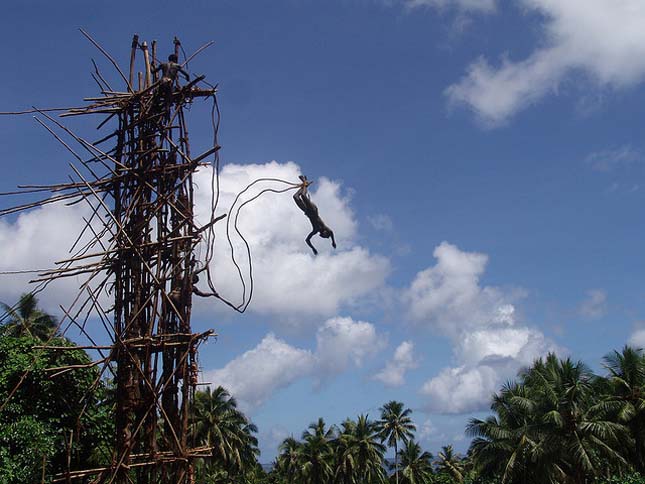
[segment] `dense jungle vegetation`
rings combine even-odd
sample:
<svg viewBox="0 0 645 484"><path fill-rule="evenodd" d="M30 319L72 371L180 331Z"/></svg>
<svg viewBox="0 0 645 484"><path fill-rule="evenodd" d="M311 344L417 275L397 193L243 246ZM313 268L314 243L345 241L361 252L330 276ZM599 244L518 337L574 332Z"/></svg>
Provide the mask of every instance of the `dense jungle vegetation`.
<svg viewBox="0 0 645 484"><path fill-rule="evenodd" d="M255 425L239 409L235 400L222 386L197 392L191 424L197 443L212 447L212 455L197 462L197 482L205 484L228 483L360 484L383 483L417 484L428 483L453 484L588 484L645 484L645 407L645 356L640 349L625 347L619 351L612 351L603 358L604 371L597 375L583 362L549 355L523 370L492 397L490 417L470 420L466 432L473 439L466 455L458 455L449 444L434 455L422 448L416 439L412 411L399 401L385 402L377 416L360 415L329 426L322 418L313 421L298 438L290 436L281 443L278 456L271 465L261 466ZM10 315L0 327L0 483L48 482L69 464L73 469L110 463L110 439L113 433L113 390L87 353L56 333L57 320L38 309L35 297L25 294L14 308L3 307ZM50 352L39 348L47 339L51 345L72 347L69 351ZM53 368L79 365L52 377Z"/></svg>

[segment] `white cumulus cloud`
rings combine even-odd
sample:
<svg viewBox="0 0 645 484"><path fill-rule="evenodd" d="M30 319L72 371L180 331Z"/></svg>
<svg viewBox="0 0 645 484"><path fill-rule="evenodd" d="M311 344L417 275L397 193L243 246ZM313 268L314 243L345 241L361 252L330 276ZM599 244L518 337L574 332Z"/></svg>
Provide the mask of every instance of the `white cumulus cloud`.
<svg viewBox="0 0 645 484"><path fill-rule="evenodd" d="M301 322L302 315L327 317L337 313L342 306L356 304L363 296L371 296L382 288L390 269L389 259L372 253L356 243L356 224L348 196L343 195L340 183L322 178L311 187L311 198L318 206L322 219L334 231L338 246L337 250L332 249L330 241L316 236L311 240L320 253L315 257L304 241L312 226L292 199L293 191L281 194L267 193L243 208L238 217L238 226L251 248L255 289L250 310L265 314L288 315ZM257 178L278 178L297 183L300 170L295 163L270 163L262 164L225 166L220 175L221 197L221 211L227 213L236 195ZM217 232L218 239L213 266L216 286L221 295L237 303L241 302L242 288L226 242L225 224L221 222ZM203 170L195 179L199 187L197 213L200 219L207 220L210 200L210 170ZM243 243L230 226L236 257L248 282L248 258ZM248 200L267 188L284 188L284 185L267 182L253 187L239 202Z"/></svg>
<svg viewBox="0 0 645 484"><path fill-rule="evenodd" d="M383 288L390 268L388 258L374 254L357 243L357 224L349 202L339 183L321 177L312 187L312 198L319 208L321 217L335 232L339 249L332 250L329 240L314 237L313 242L321 253L315 258L303 240L311 229L309 222L292 200L293 191L281 194L267 193L243 208L238 217L239 227L251 246L255 286L250 310L263 314L292 316L299 321L308 321L301 315L328 317L338 313L340 307L358 304L365 296L372 297ZM67 207L62 204L52 204L20 215L11 221L0 219L1 271L49 268L56 261L68 257L68 251L84 225L83 217L89 217L90 208L82 204ZM236 195L255 179L265 177L297 182L300 169L294 162L280 163L274 161L262 164L225 165L221 173L219 214L228 212ZM242 290L226 239L225 220L216 225L216 249L212 265L216 286L221 295L236 303L240 303ZM59 304L66 304L72 301L78 287L85 279L81 276L53 284L39 296L44 308L56 312ZM198 224L204 224L209 220L211 199L211 169L203 168L195 177L195 212ZM0 300L10 303L29 288L27 282L32 275L16 276L0 276ZM195 311L201 316L227 308L215 300L195 298ZM234 237L236 256L248 281L248 261L243 243L239 237ZM266 188L286 188L283 184L260 183L240 201L247 200ZM202 280L199 288L207 289Z"/></svg>
<svg viewBox="0 0 645 484"><path fill-rule="evenodd" d="M446 334L456 336L466 329L473 329L493 323L512 324L514 309L513 302L523 296L523 290L504 291L496 287L480 285L480 280L489 258L484 254L462 251L454 245L444 242L434 249L433 255L437 260L437 264L418 273L410 286L404 293L404 301L408 303L413 318L436 327Z"/></svg>
<svg viewBox="0 0 645 484"><path fill-rule="evenodd" d="M208 372L205 376L206 380L218 386L223 386L244 404L251 407L259 406L275 391L289 385L298 379L311 373L315 364L315 356L309 351L296 348L279 339L270 332L256 347L244 353L227 364L223 368Z"/></svg>
<svg viewBox="0 0 645 484"><path fill-rule="evenodd" d="M384 335L378 334L373 324L362 321L355 321L347 316L328 319L316 332L316 350L312 351L294 347L270 333L254 348L233 359L222 368L204 372L204 378L207 382L227 388L240 402L245 409L252 409L261 405L275 392L305 377L311 377L318 383L343 372L352 367L360 367L366 358L371 357L382 349L385 343Z"/></svg>
<svg viewBox="0 0 645 484"><path fill-rule="evenodd" d="M493 327L462 335L463 339L454 345L454 352L461 365L457 367L445 368L436 376L425 382L420 392L428 397L427 409L443 413L464 413L481 410L489 406L491 395L498 391L504 381L514 377L520 368L529 365L537 358L551 351L558 351L557 346L547 340L541 332L526 327L500 328Z"/></svg>
<svg viewBox="0 0 645 484"><path fill-rule="evenodd" d="M583 75L599 87L620 88L633 85L642 80L645 73L645 31L641 28L645 21L645 3L639 0L517 0L518 4L529 12L539 14L542 25L542 40L539 47L524 59L511 61L506 54L496 66L482 57L471 64L465 76L457 83L447 88L446 93L451 102L466 105L484 122L494 125L501 123L517 112L537 102L547 94L557 92L559 85L573 74Z"/></svg>
<svg viewBox="0 0 645 484"><path fill-rule="evenodd" d="M514 303L525 294L520 289L505 289L480 284L489 258L485 254L466 252L451 244L444 242L434 249L435 265L418 273L409 288L404 291L403 300L409 304L412 317L421 323L438 330L451 339L457 366L443 368L438 375L427 380L421 388L421 393L427 397L426 410L441 413L462 413L484 409L489 405L490 396L496 391L504 380L513 376L520 367L530 364L534 359L558 348L538 330L517 324Z"/></svg>
<svg viewBox="0 0 645 484"><path fill-rule="evenodd" d="M83 218L88 219L91 214L90 208L83 204L68 206L56 202L21 214L11 222L0 218L0 245L2 253L0 260L0 272L28 270L42 270L56 267L55 262L71 257L69 251L80 234L84 223ZM43 292L38 294L40 306L50 313L56 314L61 313L58 306L71 303L80 286L87 278L86 274L53 281ZM21 294L35 289L36 285L30 285L29 280L39 277L35 272L28 274L16 274L0 275L0 301L13 305ZM76 250L83 247L92 233L88 231L77 246Z"/></svg>
<svg viewBox="0 0 645 484"><path fill-rule="evenodd" d="M462 362L471 366L481 363L493 364L504 363L510 359L521 365L528 365L549 346L543 334L535 329L520 326L506 327L491 326L477 331L465 332L456 344L455 348Z"/></svg>
<svg viewBox="0 0 645 484"><path fill-rule="evenodd" d="M418 359L414 353L414 343L410 341L403 341L395 350L393 357L388 361L383 369L374 375L374 379L378 380L391 387L402 386L405 382L405 375L407 371L417 368L419 366Z"/></svg>
<svg viewBox="0 0 645 484"><path fill-rule="evenodd" d="M463 366L452 368L447 368L443 370L435 377L425 382L420 391L429 398L428 410L446 413L464 413L483 409L491 396L498 388L500 377L496 370L486 365L480 365L472 367Z"/></svg>
<svg viewBox="0 0 645 484"><path fill-rule="evenodd" d="M377 333L373 324L361 321L356 321L348 317L337 317L327 320L323 326L318 329L316 336L317 345L316 356L318 363L318 369L324 374L332 374L341 373L352 363L357 366L361 366L364 360L381 350L385 344L384 337Z"/></svg>

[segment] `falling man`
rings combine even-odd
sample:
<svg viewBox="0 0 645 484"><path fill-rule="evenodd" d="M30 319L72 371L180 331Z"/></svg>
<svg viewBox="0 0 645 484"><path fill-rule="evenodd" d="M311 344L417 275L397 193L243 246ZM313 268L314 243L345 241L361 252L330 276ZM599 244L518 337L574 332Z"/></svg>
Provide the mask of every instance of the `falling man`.
<svg viewBox="0 0 645 484"><path fill-rule="evenodd" d="M306 238L305 240L307 244L312 250L315 255L319 254L311 242L311 238L316 234L319 234L323 238L331 238L333 248L335 249L336 245L333 232L322 220L319 215L317 206L310 199L307 188L312 182L308 181L306 176L300 174L299 178L303 182L299 189L293 196L294 200L298 207L302 210L309 220L312 226L312 230Z"/></svg>

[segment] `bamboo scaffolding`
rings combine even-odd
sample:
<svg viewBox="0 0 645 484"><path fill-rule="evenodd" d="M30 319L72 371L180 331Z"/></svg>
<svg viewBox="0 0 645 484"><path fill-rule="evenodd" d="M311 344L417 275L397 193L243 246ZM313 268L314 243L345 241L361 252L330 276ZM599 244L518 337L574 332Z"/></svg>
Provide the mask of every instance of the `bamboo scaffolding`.
<svg viewBox="0 0 645 484"><path fill-rule="evenodd" d="M209 456L210 447L192 447L189 424L193 396L198 384L197 350L200 343L216 334L211 330L197 334L191 331L192 296L197 278L195 249L205 235L207 243L213 243L212 226L227 215L216 216L214 207L209 221L199 228L193 218L193 172L210 156L218 153L216 124L213 119L214 145L192 159L183 108L197 98L215 98L217 90L198 76L181 87L175 81L168 91L156 74L157 44L153 41L151 49L135 35L132 40L127 78L112 56L84 30L80 32L103 54L126 84L126 91L113 90L93 60L93 76L101 95L85 97L85 106L5 112L0 114L39 114L36 120L80 165L69 164L74 175L70 182L48 185L24 185L21 190L0 195L48 193L52 196L0 210L0 217L55 203L86 203L92 211L70 250L70 256L54 263L55 267L36 271L8 271L14 273L36 273L37 291L60 278L81 276L86 277L71 305L62 309L64 316L59 323L60 335L75 327L92 344L70 347L45 342L33 348L42 352L63 352L81 349L99 352L100 358L85 364L72 364L47 369L51 379L70 371L101 367L88 393L95 389L105 371L113 372L116 388L115 435L110 465L80 471L71 457L79 439L72 434L65 437L68 471L54 476L53 482L69 482L91 478L93 483L124 483L194 484L193 459ZM111 120L118 126L93 144L80 137L47 113L58 112L59 117L103 115L99 130ZM85 327L92 317L98 317L113 344L98 346ZM210 41L185 60L184 65L212 45ZM86 159L71 146L75 142L91 157ZM141 48L143 68L137 71L137 50ZM113 299L113 305L105 310L100 300ZM96 146L110 141L114 145L104 151ZM174 38L174 50L178 54L181 42ZM17 384L22 384L28 374L28 369ZM140 74L139 84L135 88L136 72Z"/></svg>

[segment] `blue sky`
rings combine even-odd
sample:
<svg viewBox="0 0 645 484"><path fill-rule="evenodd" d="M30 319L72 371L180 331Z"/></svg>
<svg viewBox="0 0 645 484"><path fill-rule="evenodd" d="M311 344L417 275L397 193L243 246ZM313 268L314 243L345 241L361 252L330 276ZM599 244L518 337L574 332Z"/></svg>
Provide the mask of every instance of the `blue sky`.
<svg viewBox="0 0 645 484"><path fill-rule="evenodd" d="M0 110L82 104L82 98L95 95L90 57L116 85L119 77L77 30L85 28L125 66L133 33L160 42L160 53L170 49L175 34L189 53L211 39L217 43L190 63L190 71L218 84L223 115L220 138L225 198L233 195L241 180L274 173L296 180L300 172L318 181L313 197L340 240L335 253L323 239L314 240L321 253L315 260L302 241L308 228L289 195L259 203L245 213L247 234L256 244L258 294L247 314L238 317L212 301L200 305L193 324L198 328L215 327L220 336L200 352L205 381L227 384L259 427L264 462L273 459L278 441L291 433L297 434L320 415L332 424L365 411L376 418L380 405L397 398L413 408L423 445L433 452L448 442L465 451L464 427L469 417L487 409L486 397L521 366L550 349L582 359L599 369L602 355L627 343L644 344L643 228L640 223L644 196L643 83L645 76L645 8L639 0L328 0L276 0L173 3L145 2L15 2L4 5L0 23L5 39L5 72L0 83ZM0 269L32 268L64 257L82 212L59 207L0 222ZM8 191L20 183L65 180L68 156L30 117L0 117L1 191ZM206 108L196 105L190 121L192 144L206 147L210 140ZM56 286L40 299L52 312L74 292L71 286ZM21 281L0 279L0 300L12 301L25 289ZM218 266L222 288L233 297L238 289L223 260ZM71 119L69 126L95 138L94 129Z"/></svg>

